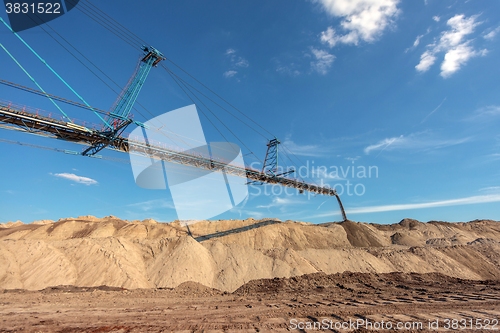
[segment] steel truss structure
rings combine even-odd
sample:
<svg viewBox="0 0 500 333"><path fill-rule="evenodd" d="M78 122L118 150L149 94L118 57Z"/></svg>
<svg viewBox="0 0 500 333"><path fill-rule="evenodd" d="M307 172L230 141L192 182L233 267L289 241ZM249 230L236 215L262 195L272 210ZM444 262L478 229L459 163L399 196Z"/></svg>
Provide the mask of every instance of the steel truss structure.
<svg viewBox="0 0 500 333"><path fill-rule="evenodd" d="M335 189L308 183L299 180L286 177L282 174L276 175L268 170L259 171L243 166L228 165L225 161L215 160L209 157L191 154L143 142L130 140L122 136L108 137L104 136L98 131L74 123L55 119L49 116L36 114L31 110L0 101L0 122L4 123L3 128L36 134L59 139L91 147L102 146L116 151L144 155L152 158L218 172L222 172L248 179L251 182L257 182L267 184L275 184L296 189L301 192L307 191L311 193L335 197L339 205L343 220L347 220L345 210L338 194ZM275 142L268 144L268 148L276 149Z"/></svg>

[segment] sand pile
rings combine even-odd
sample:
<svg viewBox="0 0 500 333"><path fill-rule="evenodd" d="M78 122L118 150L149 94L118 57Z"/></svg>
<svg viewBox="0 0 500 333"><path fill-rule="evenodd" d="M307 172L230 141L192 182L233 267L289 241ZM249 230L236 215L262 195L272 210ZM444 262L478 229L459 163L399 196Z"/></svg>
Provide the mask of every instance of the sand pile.
<svg viewBox="0 0 500 333"><path fill-rule="evenodd" d="M314 224L271 219L253 220L202 221L190 226L191 237L179 222L161 223L151 220L128 222L112 216L101 219L89 216L25 224L20 222L0 224L0 289L43 289L51 286L68 285L83 287L107 286L125 288L174 288L188 281L224 291L233 291L249 281L266 278L282 278L314 273L336 274L346 271L366 273L412 272L421 273L435 272L462 279L500 279L500 222L485 220L462 223L430 222L426 223L406 219L397 224L381 225L353 222Z"/></svg>

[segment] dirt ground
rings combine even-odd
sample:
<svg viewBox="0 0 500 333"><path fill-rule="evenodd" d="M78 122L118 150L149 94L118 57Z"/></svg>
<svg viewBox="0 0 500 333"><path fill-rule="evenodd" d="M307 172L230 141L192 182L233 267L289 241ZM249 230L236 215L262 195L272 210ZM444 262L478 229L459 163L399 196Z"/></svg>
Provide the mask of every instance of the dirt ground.
<svg viewBox="0 0 500 333"><path fill-rule="evenodd" d="M339 332L388 331L421 332L430 331L491 332L500 329L500 281L491 280L487 281L464 280L439 274L393 273L382 274L345 272L340 274L315 273L286 279L275 278L250 281L232 293L222 292L191 282L184 283L174 289L141 289L129 290L113 287L100 287L86 288L66 286L47 288L41 291L9 290L0 291L0 332L214 332L244 332L289 331L312 332L316 331Z"/></svg>

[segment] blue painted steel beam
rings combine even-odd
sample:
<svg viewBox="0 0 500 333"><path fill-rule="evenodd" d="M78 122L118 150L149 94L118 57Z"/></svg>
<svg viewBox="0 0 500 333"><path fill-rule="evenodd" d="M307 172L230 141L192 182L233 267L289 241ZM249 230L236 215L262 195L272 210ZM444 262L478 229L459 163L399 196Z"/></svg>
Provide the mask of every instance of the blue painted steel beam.
<svg viewBox="0 0 500 333"><path fill-rule="evenodd" d="M21 37L0 17L0 21L23 43L48 69L58 78L60 79L62 83L66 85L79 99L101 119L108 128L111 128L107 121L102 118L83 98L49 65L34 49ZM67 117L64 111L63 114Z"/></svg>
<svg viewBox="0 0 500 333"><path fill-rule="evenodd" d="M152 47L143 47L144 55L140 62L138 69L129 82L129 83L125 88L120 98L115 105L108 118L108 122L113 123L115 127L122 123L124 121L128 120L130 113L147 78L152 67L156 67L159 62L165 59L161 52Z"/></svg>

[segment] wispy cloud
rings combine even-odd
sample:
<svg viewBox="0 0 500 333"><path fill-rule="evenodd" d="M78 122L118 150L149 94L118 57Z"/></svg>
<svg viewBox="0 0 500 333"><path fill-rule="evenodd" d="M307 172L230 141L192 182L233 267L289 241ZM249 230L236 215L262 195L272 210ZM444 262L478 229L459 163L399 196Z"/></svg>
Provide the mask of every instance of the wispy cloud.
<svg viewBox="0 0 500 333"><path fill-rule="evenodd" d="M338 181L346 179L339 176L340 173L344 176L349 173L349 165L344 170L344 166L340 166L340 171L337 170L333 171L325 166L318 166L315 168L313 167L311 171L311 179L314 179L317 184L321 186L328 185L328 181L333 180Z"/></svg>
<svg viewBox="0 0 500 333"><path fill-rule="evenodd" d="M236 75L238 72L234 70L230 70L223 73L224 78L225 77L228 78L230 78Z"/></svg>
<svg viewBox="0 0 500 333"><path fill-rule="evenodd" d="M417 47L420 43L421 38L425 35L418 35L415 40L412 46L415 47Z"/></svg>
<svg viewBox="0 0 500 333"><path fill-rule="evenodd" d="M392 211L396 211L418 209L425 209L430 208L451 206L476 204L496 202L500 202L500 194L489 194L487 195L483 195L473 196L462 198L438 201L434 201L421 203L397 204L392 205L370 206L347 209L346 212L348 214L360 214L384 212Z"/></svg>
<svg viewBox="0 0 500 333"><path fill-rule="evenodd" d="M464 119L466 121L489 121L493 118L500 117L500 106L494 105L489 105L491 106L482 107L474 111L472 115Z"/></svg>
<svg viewBox="0 0 500 333"><path fill-rule="evenodd" d="M405 136L401 135L398 137L385 138L374 144L367 146L364 150L365 154L369 154L374 151L395 150L424 150L437 149L469 142L472 138L446 139L441 139L435 138L427 132L422 132L420 133L416 133Z"/></svg>
<svg viewBox="0 0 500 333"><path fill-rule="evenodd" d="M257 219L263 218L265 215L262 211L254 210L249 210L236 207L233 207L229 212L235 213L239 214L240 218L247 217L249 217Z"/></svg>
<svg viewBox="0 0 500 333"><path fill-rule="evenodd" d="M248 60L245 59L240 57L235 64L236 67L245 67L243 68L249 67L249 63Z"/></svg>
<svg viewBox="0 0 500 333"><path fill-rule="evenodd" d="M287 75L292 76L297 76L301 74L301 71L297 69L295 63L291 63L288 65L278 64L276 68L276 72Z"/></svg>
<svg viewBox="0 0 500 333"><path fill-rule="evenodd" d="M340 29L343 33L338 34L336 30L331 26L321 33L321 41L331 47L339 43L356 45L361 41L371 42L375 41L392 22L399 12L397 6L400 0L314 0L321 5L326 12L332 16L342 18L340 25Z"/></svg>
<svg viewBox="0 0 500 333"><path fill-rule="evenodd" d="M152 200L145 201L129 204L128 203L127 207L136 208L142 211L146 212L153 211L157 209L164 209L166 208L171 209L175 209L174 203L170 201L165 199L154 199Z"/></svg>
<svg viewBox="0 0 500 333"><path fill-rule="evenodd" d="M433 16L432 18L435 22L439 22L440 21L440 17L438 16Z"/></svg>
<svg viewBox="0 0 500 333"><path fill-rule="evenodd" d="M295 200L290 198L286 198L276 197L277 196L273 197L271 203L270 203L266 205L259 205L255 207L258 209L265 209L276 208L274 207L280 208L284 211L285 207L290 206L295 206L300 204L304 204L307 202L303 200Z"/></svg>
<svg viewBox="0 0 500 333"><path fill-rule="evenodd" d="M325 31L321 32L320 36L320 40L321 42L326 44L331 47L335 46L336 45L338 41L337 38L338 38L335 34L335 30L330 26Z"/></svg>
<svg viewBox="0 0 500 333"><path fill-rule="evenodd" d="M446 100L447 98L445 97L441 103L433 110L422 120L421 124L425 122L429 117L437 111L438 111L440 107L441 107Z"/></svg>
<svg viewBox="0 0 500 333"><path fill-rule="evenodd" d="M333 61L335 60L335 56L331 54L324 50L314 49L316 48L311 48L311 51L314 57L314 61L311 61L311 66L312 70L322 75L323 75L327 74L332 65Z"/></svg>
<svg viewBox="0 0 500 333"><path fill-rule="evenodd" d="M500 31L500 27L498 27L490 31L483 36L484 39L491 40L495 38L496 36Z"/></svg>
<svg viewBox="0 0 500 333"><path fill-rule="evenodd" d="M420 62L414 67L420 72L424 72L430 69L430 68L435 62L437 58L432 51L426 51L421 55Z"/></svg>
<svg viewBox="0 0 500 333"><path fill-rule="evenodd" d="M282 142L282 146L288 151L294 154L294 155L312 157L319 157L323 156L328 153L328 150L323 147L319 145L304 145L298 144L293 141L289 138L287 138Z"/></svg>
<svg viewBox="0 0 500 333"><path fill-rule="evenodd" d="M368 154L373 151L379 150L383 151L390 147L391 145L395 144L396 148L405 144L404 143L408 141L403 135L402 135L398 137L386 138L378 142L378 143L367 146L364 150L365 154Z"/></svg>
<svg viewBox="0 0 500 333"><path fill-rule="evenodd" d="M482 108L481 108L476 111L478 115L483 116L489 116L487 117L494 116L500 116L500 106L492 105Z"/></svg>
<svg viewBox="0 0 500 333"><path fill-rule="evenodd" d="M407 52L412 51L415 49L420 45L421 41L425 36L431 32L431 30L429 27L426 32L426 33L419 35L418 34L414 41L411 47L409 47L405 49L405 53L409 53Z"/></svg>
<svg viewBox="0 0 500 333"><path fill-rule="evenodd" d="M229 62L229 69L222 74L226 78L231 78L237 75L238 74L238 70L236 69L241 69L249 67L249 61L243 57L238 55L238 53L235 49L231 48L228 48L224 53Z"/></svg>
<svg viewBox="0 0 500 333"><path fill-rule="evenodd" d="M99 183L95 180L91 178L75 175L77 174L67 173L58 173L54 174L50 174L56 177L65 179L78 183L86 185L95 185Z"/></svg>
<svg viewBox="0 0 500 333"><path fill-rule="evenodd" d="M351 215L399 211L444 207L466 205L500 202L500 193L496 192L490 194L473 196L455 199L417 203L396 204L388 205L368 206L352 208L347 208L345 213L349 216ZM314 215L309 215L309 218L320 218L329 217L333 215L340 215L340 211L334 212L322 213Z"/></svg>
<svg viewBox="0 0 500 333"><path fill-rule="evenodd" d="M471 58L486 55L487 50L475 50L471 45L473 39L465 39L474 32L477 26L482 23L477 21L477 16L466 17L463 15L455 15L447 21L449 29L443 32L437 41L427 45L427 50L422 53L419 64L415 66L416 70L420 72L426 72L433 66L437 59L438 53L444 53L444 58L441 67L441 71L440 75L444 78L448 78L468 62Z"/></svg>
<svg viewBox="0 0 500 333"><path fill-rule="evenodd" d="M489 157L496 160L499 159L500 159L500 153L494 153L487 156Z"/></svg>
<svg viewBox="0 0 500 333"><path fill-rule="evenodd" d="M492 194L500 194L500 186L492 186L488 187L482 188L478 191L485 192Z"/></svg>
<svg viewBox="0 0 500 333"><path fill-rule="evenodd" d="M275 207L281 206L289 202L289 199L284 199L277 197L273 197L272 202L266 205L257 205L256 208L263 208L267 209Z"/></svg>

